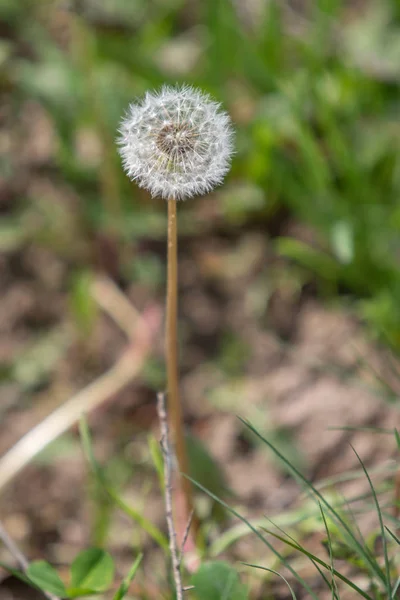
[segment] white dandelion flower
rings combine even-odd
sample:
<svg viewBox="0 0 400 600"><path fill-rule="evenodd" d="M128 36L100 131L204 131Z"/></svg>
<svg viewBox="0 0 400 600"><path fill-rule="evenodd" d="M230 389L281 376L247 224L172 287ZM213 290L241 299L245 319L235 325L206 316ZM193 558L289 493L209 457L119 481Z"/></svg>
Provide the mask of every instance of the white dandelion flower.
<svg viewBox="0 0 400 600"><path fill-rule="evenodd" d="M153 196L160 196L166 199L183 199L208 192L221 183L230 166L230 162L233 151L233 131L230 118L209 96L189 86L175 87L164 86L159 92L146 94L140 102L131 104L127 114L121 125L119 143L124 167L129 177L141 187L148 189Z"/></svg>

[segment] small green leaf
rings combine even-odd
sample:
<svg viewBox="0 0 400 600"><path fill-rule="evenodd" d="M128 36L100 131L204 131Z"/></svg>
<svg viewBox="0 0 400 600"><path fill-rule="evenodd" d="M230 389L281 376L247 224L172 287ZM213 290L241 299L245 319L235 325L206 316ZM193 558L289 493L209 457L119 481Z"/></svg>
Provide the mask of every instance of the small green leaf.
<svg viewBox="0 0 400 600"><path fill-rule="evenodd" d="M248 591L246 586L241 583L238 575L235 569L226 562L222 561L214 561L212 562L204 563L195 574L191 577L191 583L194 587L194 593L198 600L248 600Z"/></svg>
<svg viewBox="0 0 400 600"><path fill-rule="evenodd" d="M13 575L13 576L27 584L32 586L32 583L28 577L21 571L19 571L8 565L7 564L0 561L0 567L7 571L9 573Z"/></svg>
<svg viewBox="0 0 400 600"><path fill-rule="evenodd" d="M98 591L97 590L82 588L69 587L67 590L67 597L71 599L80 598L87 596L93 596L93 595L98 593Z"/></svg>
<svg viewBox="0 0 400 600"><path fill-rule="evenodd" d="M224 473L221 467L207 449L204 443L197 437L193 435L187 434L186 437L187 450L189 462L189 470L190 476L209 490L217 495L224 497L233 497L233 492L229 487Z"/></svg>
<svg viewBox="0 0 400 600"><path fill-rule="evenodd" d="M114 563L112 557L104 550L97 548L93 548L83 551L77 555L72 564L70 569L71 575L71 588L81 588L96 591L102 591L107 589L113 581L114 575Z"/></svg>
<svg viewBox="0 0 400 600"><path fill-rule="evenodd" d="M27 574L29 578L36 586L45 591L56 595L62 597L66 595L66 589L56 570L47 562L43 560L35 561L30 564L27 570Z"/></svg>
<svg viewBox="0 0 400 600"><path fill-rule="evenodd" d="M130 583L131 583L135 576L138 568L140 564L144 554L139 554L132 566L128 574L124 580L121 584L116 593L113 600L122 600L125 596L129 588Z"/></svg>

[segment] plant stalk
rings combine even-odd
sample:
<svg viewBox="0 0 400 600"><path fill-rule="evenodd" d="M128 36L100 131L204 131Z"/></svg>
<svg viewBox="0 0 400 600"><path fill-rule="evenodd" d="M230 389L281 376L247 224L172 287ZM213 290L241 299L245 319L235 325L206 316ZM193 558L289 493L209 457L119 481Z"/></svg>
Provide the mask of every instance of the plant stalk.
<svg viewBox="0 0 400 600"><path fill-rule="evenodd" d="M177 249L177 200L171 197L168 201L168 236L167 259L167 289L165 341L166 345L167 387L168 412L178 466L180 473L189 474L189 464L184 433L182 407L179 394L178 371L177 311L178 306ZM180 482L185 499L188 516L193 511L193 502L192 487L190 481L184 477L180 477Z"/></svg>

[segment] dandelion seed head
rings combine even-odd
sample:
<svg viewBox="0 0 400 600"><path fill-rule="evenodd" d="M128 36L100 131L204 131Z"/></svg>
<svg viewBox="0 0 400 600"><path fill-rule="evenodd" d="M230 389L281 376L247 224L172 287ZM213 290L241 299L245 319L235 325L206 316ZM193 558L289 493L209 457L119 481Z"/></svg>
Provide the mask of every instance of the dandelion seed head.
<svg viewBox="0 0 400 600"><path fill-rule="evenodd" d="M176 87L164 86L159 92L153 93L148 92L141 101L131 104L127 114L121 123L119 145L124 167L129 177L141 187L148 189L153 196L160 196L166 199L172 198L183 199L208 192L221 183L230 166L231 157L233 152L233 130L229 116L207 95L189 86Z"/></svg>

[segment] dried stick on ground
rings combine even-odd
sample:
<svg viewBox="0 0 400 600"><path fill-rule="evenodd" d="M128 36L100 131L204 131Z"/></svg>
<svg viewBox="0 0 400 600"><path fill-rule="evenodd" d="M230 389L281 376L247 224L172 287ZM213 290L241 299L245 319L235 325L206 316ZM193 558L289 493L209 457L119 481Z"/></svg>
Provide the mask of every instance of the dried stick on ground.
<svg viewBox="0 0 400 600"><path fill-rule="evenodd" d="M10 553L16 560L21 570L26 574L29 566L29 563L27 559L15 543L10 537L0 521L0 538ZM43 591L43 594L50 600L60 600L57 596Z"/></svg>
<svg viewBox="0 0 400 600"><path fill-rule="evenodd" d="M34 457L78 421L81 415L92 410L124 388L137 375L139 364L136 368L125 354L109 371L68 400L22 437L0 460L0 489L7 485Z"/></svg>
<svg viewBox="0 0 400 600"><path fill-rule="evenodd" d="M98 275L92 283L90 290L92 297L105 313L107 313L126 335L130 339L134 339L136 335L136 330L142 316L129 299L121 290L110 278L103 275Z"/></svg>
<svg viewBox="0 0 400 600"><path fill-rule="evenodd" d="M172 562L173 576L175 584L177 600L183 600L183 591L180 567L180 554L178 548L176 532L174 526L173 520L172 497L172 471L173 453L172 455L169 439L169 433L168 420L165 405L165 395L159 392L157 406L161 432L161 444L164 462L164 479L165 495L166 517L168 528L169 542Z"/></svg>
<svg viewBox="0 0 400 600"><path fill-rule="evenodd" d="M112 368L92 383L72 397L59 407L25 435L0 459L0 490L5 486L41 451L78 421L82 414L90 412L116 394L133 381L141 370L149 354L160 319L159 313L150 315L148 320L141 317L137 324L135 339L131 341L127 350Z"/></svg>

